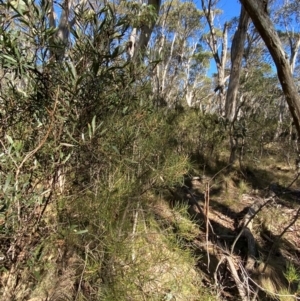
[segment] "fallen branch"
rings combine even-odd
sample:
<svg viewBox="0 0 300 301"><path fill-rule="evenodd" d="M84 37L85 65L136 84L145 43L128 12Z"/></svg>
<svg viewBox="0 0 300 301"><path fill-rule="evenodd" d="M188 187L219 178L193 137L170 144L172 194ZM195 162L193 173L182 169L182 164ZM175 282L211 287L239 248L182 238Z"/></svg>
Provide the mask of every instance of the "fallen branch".
<svg viewBox="0 0 300 301"><path fill-rule="evenodd" d="M255 203L250 207L241 224L242 224L242 228L233 243L231 247L231 256L234 252L234 248L237 242L242 235L246 237L247 238L248 246L248 257L246 265L247 270L252 270L254 266L255 262L256 249L255 244L255 240L251 231L252 227L252 222L254 218L262 209L264 207L270 202L274 200L274 197L270 197L261 201L260 204Z"/></svg>
<svg viewBox="0 0 300 301"><path fill-rule="evenodd" d="M205 193L205 195L204 210L203 210L205 215L206 233L206 242L207 260L207 270L209 271L210 262L210 258L208 246L209 238L209 226L208 228L209 222L209 203L210 199L209 194L210 190L209 183L208 181L206 184Z"/></svg>
<svg viewBox="0 0 300 301"><path fill-rule="evenodd" d="M241 281L239 276L237 272L233 262L230 256L226 256L226 259L229 265L230 270L235 282L240 296L242 301L249 301L249 297L244 285L242 281Z"/></svg>

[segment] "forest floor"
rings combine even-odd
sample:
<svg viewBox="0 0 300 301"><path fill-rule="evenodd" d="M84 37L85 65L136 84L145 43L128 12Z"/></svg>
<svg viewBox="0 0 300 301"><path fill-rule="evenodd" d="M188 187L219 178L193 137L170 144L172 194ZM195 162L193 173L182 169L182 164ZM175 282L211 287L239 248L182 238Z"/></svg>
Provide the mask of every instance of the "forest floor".
<svg viewBox="0 0 300 301"><path fill-rule="evenodd" d="M195 177L187 178L184 186L172 191L174 199L181 199L183 203L188 199L190 216L200 225L200 231L198 237L191 243L201 256L199 267L206 276L204 282L215 289L219 300L236 300L240 298L244 300L250 300L250 296L260 295L260 300L296 300L300 299L300 206L300 184L299 175L293 166L289 166L286 162L280 163L274 159L270 159L259 166L230 168L224 164L224 168L208 169L206 174Z"/></svg>
<svg viewBox="0 0 300 301"><path fill-rule="evenodd" d="M271 158L258 164L246 163L243 167L239 165L231 166L218 162L209 166L200 165L193 175L187 175L182 186L166 188L166 192L158 196L154 194L146 196L145 219L141 224L143 228L149 227L140 236L136 235L135 240L141 244L130 247L134 234L128 236L129 253L141 252L140 258L148 258L149 266L141 265L144 270L141 274L148 275L150 270L161 282L170 280L171 275L183 282L183 276L189 282L196 278L200 279L203 286L218 300L256 300L256 295L261 300L300 300L300 206L300 176L292 165ZM55 216L51 216L51 206L44 227L30 235L21 237L25 249L28 254L34 254L34 258L26 262L21 259L11 264L6 263L7 272L2 273L1 283L7 283L4 292L9 300L28 300L33 301L56 300L78 300L79 292L89 297L98 285L94 279L83 281L83 275L96 271L101 265L97 243L94 238L85 245L83 240L74 239L70 232L56 233ZM188 211L189 219L197 225L188 235L191 228L187 224L183 237L183 248L188 247L198 259L196 268L197 276L192 263L181 261L179 253L175 254L162 239L161 232L151 229L150 222L146 220L147 209L159 221L162 229L167 224L175 231L181 216L176 208L183 205ZM122 273L130 280L131 268L120 260ZM183 297L179 292L175 300L212 300L210 296L202 299ZM88 266L89 259L83 262L82 254L92 257L93 265ZM166 271L167 279L159 278L163 267ZM145 296L150 282L142 288ZM157 297L150 296L147 300L162 300ZM64 216L70 216L75 213L65 211ZM159 253L164 253L165 257L157 257ZM116 287L120 288L120 282L116 282ZM96 252L91 251L93 243ZM146 245L149 250L143 254ZM134 264L131 270L136 273ZM166 298L171 294L165 293ZM180 227L185 227L183 222Z"/></svg>

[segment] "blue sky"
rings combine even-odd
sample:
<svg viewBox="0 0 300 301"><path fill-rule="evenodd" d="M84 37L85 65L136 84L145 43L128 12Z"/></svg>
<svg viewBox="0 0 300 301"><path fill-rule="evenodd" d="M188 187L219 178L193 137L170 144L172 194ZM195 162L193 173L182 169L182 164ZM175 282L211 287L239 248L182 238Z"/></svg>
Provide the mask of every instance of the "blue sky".
<svg viewBox="0 0 300 301"><path fill-rule="evenodd" d="M224 13L223 13L222 17L224 22L230 19L235 16L239 16L240 12L240 7L241 5L239 1L237 0L221 0L218 5L219 8L223 10Z"/></svg>
<svg viewBox="0 0 300 301"><path fill-rule="evenodd" d="M240 10L240 2L237 0L220 0L218 4L217 3L217 7L223 11L222 17L221 18L222 22L224 22L232 18L232 17L239 16ZM201 1L199 0L194 0L194 3L198 6L196 7L201 8Z"/></svg>
<svg viewBox="0 0 300 301"><path fill-rule="evenodd" d="M239 17L240 13L241 5L239 1L237 0L220 0L218 4L217 3L217 8L221 9L223 12L219 19L222 25L227 21L231 20L234 17ZM216 65L214 60L212 58L210 65L210 67L208 71L208 75L210 76L217 71ZM196 5L200 8L201 8L200 0L195 0Z"/></svg>

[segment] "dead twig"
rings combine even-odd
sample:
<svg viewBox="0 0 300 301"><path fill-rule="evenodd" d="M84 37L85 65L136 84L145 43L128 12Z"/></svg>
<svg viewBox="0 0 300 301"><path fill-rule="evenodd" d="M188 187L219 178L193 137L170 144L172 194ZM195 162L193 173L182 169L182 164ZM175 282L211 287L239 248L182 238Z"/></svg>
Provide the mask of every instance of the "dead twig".
<svg viewBox="0 0 300 301"><path fill-rule="evenodd" d="M82 283L84 274L86 269L88 258L89 248L89 244L85 246L85 256L84 265L81 275L78 286L75 298L75 301L77 301L77 299L78 299L81 288Z"/></svg>
<svg viewBox="0 0 300 301"><path fill-rule="evenodd" d="M205 195L204 210L206 229L206 242L207 260L207 270L209 271L210 262L210 258L208 246L209 236L209 204L210 198L209 193L210 191L209 182L206 183L205 191Z"/></svg>
<svg viewBox="0 0 300 301"><path fill-rule="evenodd" d="M233 254L235 245L244 232L244 231L257 214L270 202L275 199L272 197L271 197L264 200L263 201L259 207L257 207L257 204L255 204L250 207L248 212L247 215L249 215L248 219L247 217L243 226L233 243L231 247L231 255Z"/></svg>
<svg viewBox="0 0 300 301"><path fill-rule="evenodd" d="M238 291L242 301L249 301L249 299L247 291L243 282L241 281L236 269L232 260L231 256L226 256L226 259L229 265L229 268L236 284Z"/></svg>
<svg viewBox="0 0 300 301"><path fill-rule="evenodd" d="M291 222L285 227L281 233L276 239L273 243L269 252L263 268L262 273L264 273L267 267L268 263L270 259L270 257L276 245L277 245L284 235L288 230L291 226L293 226L298 219L300 214L300 206L297 210L295 215Z"/></svg>

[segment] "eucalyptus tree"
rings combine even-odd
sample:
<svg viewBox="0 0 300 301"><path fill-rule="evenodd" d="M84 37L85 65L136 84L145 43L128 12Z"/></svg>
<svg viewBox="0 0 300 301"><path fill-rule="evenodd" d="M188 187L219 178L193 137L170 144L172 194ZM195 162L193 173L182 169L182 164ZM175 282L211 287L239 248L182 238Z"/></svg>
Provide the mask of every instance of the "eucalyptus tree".
<svg viewBox="0 0 300 301"><path fill-rule="evenodd" d="M209 31L203 38L209 48L211 52L217 68L217 83L215 89L214 88L215 93L218 93L218 97L219 113L223 115L225 102L226 93L226 89L225 84L229 76L226 73L227 54L228 48L228 22L224 22L223 28L219 28L215 26L216 18L221 12L217 7L219 0L201 0L202 9L206 19L208 25Z"/></svg>
<svg viewBox="0 0 300 301"><path fill-rule="evenodd" d="M265 43L273 59L277 69L277 74L287 101L289 109L299 136L300 136L300 98L298 92L298 90L292 75L290 61L284 50L284 48L278 35L274 27L274 25L270 17L265 5L261 1L255 0L239 0L245 8L250 17Z"/></svg>
<svg viewBox="0 0 300 301"><path fill-rule="evenodd" d="M134 1L131 5L140 5L141 9L137 16L136 20L137 20L136 26L133 27L130 35L128 47L128 53L131 59L137 59L140 55L139 59L143 57L145 52L156 22L157 16L158 16L161 4L161 0L148 0L145 4L143 0L139 0L136 4ZM150 14L148 13L150 8Z"/></svg>
<svg viewBox="0 0 300 301"><path fill-rule="evenodd" d="M244 54L244 50L247 33L248 26L249 22L249 17L247 13L242 6L241 10L238 27L233 37L231 48L231 69L229 81L228 88L226 96L225 111L226 118L232 123L236 117L237 109L237 100L239 87L240 77L242 66L242 61Z"/></svg>
<svg viewBox="0 0 300 301"><path fill-rule="evenodd" d="M249 17L247 13L242 6L241 10L238 27L234 34L231 46L231 69L229 81L228 88L226 95L225 110L225 115L227 119L231 124L230 136L231 152L229 163L233 163L235 159L235 152L237 147L238 139L235 137L237 136L234 132L234 122L237 116L237 99L239 90L240 78L242 64L242 60L244 53L244 46L246 39L247 32L249 21Z"/></svg>
<svg viewBox="0 0 300 301"><path fill-rule="evenodd" d="M277 32L282 42L283 47L289 59L289 63L291 72L298 87L299 87L299 77L295 75L295 69L299 64L300 35L300 6L298 1L288 0L278 0L273 3L272 8L272 14L274 22L278 28ZM287 110L287 106L284 95L280 101L278 119L278 127L276 135L279 136L283 129L283 125L285 118Z"/></svg>
<svg viewBox="0 0 300 301"><path fill-rule="evenodd" d="M299 1L291 0L278 0L273 3L272 8L272 13L274 22L278 29L277 32L283 44L284 49L289 57L289 61L292 74L294 74L295 69L296 65L299 61L298 57L300 46L300 6Z"/></svg>
<svg viewBox="0 0 300 301"><path fill-rule="evenodd" d="M203 27L204 25L202 12L197 8L193 2L182 2L177 0L167 1L162 5L160 18L156 28L152 46L152 58L158 62L154 69L153 80L156 95L169 106L173 106L181 102L181 99L185 99L187 106L193 106L196 104L199 92L206 82L205 76L208 65L210 54L204 51L199 42L199 38L203 33Z"/></svg>

